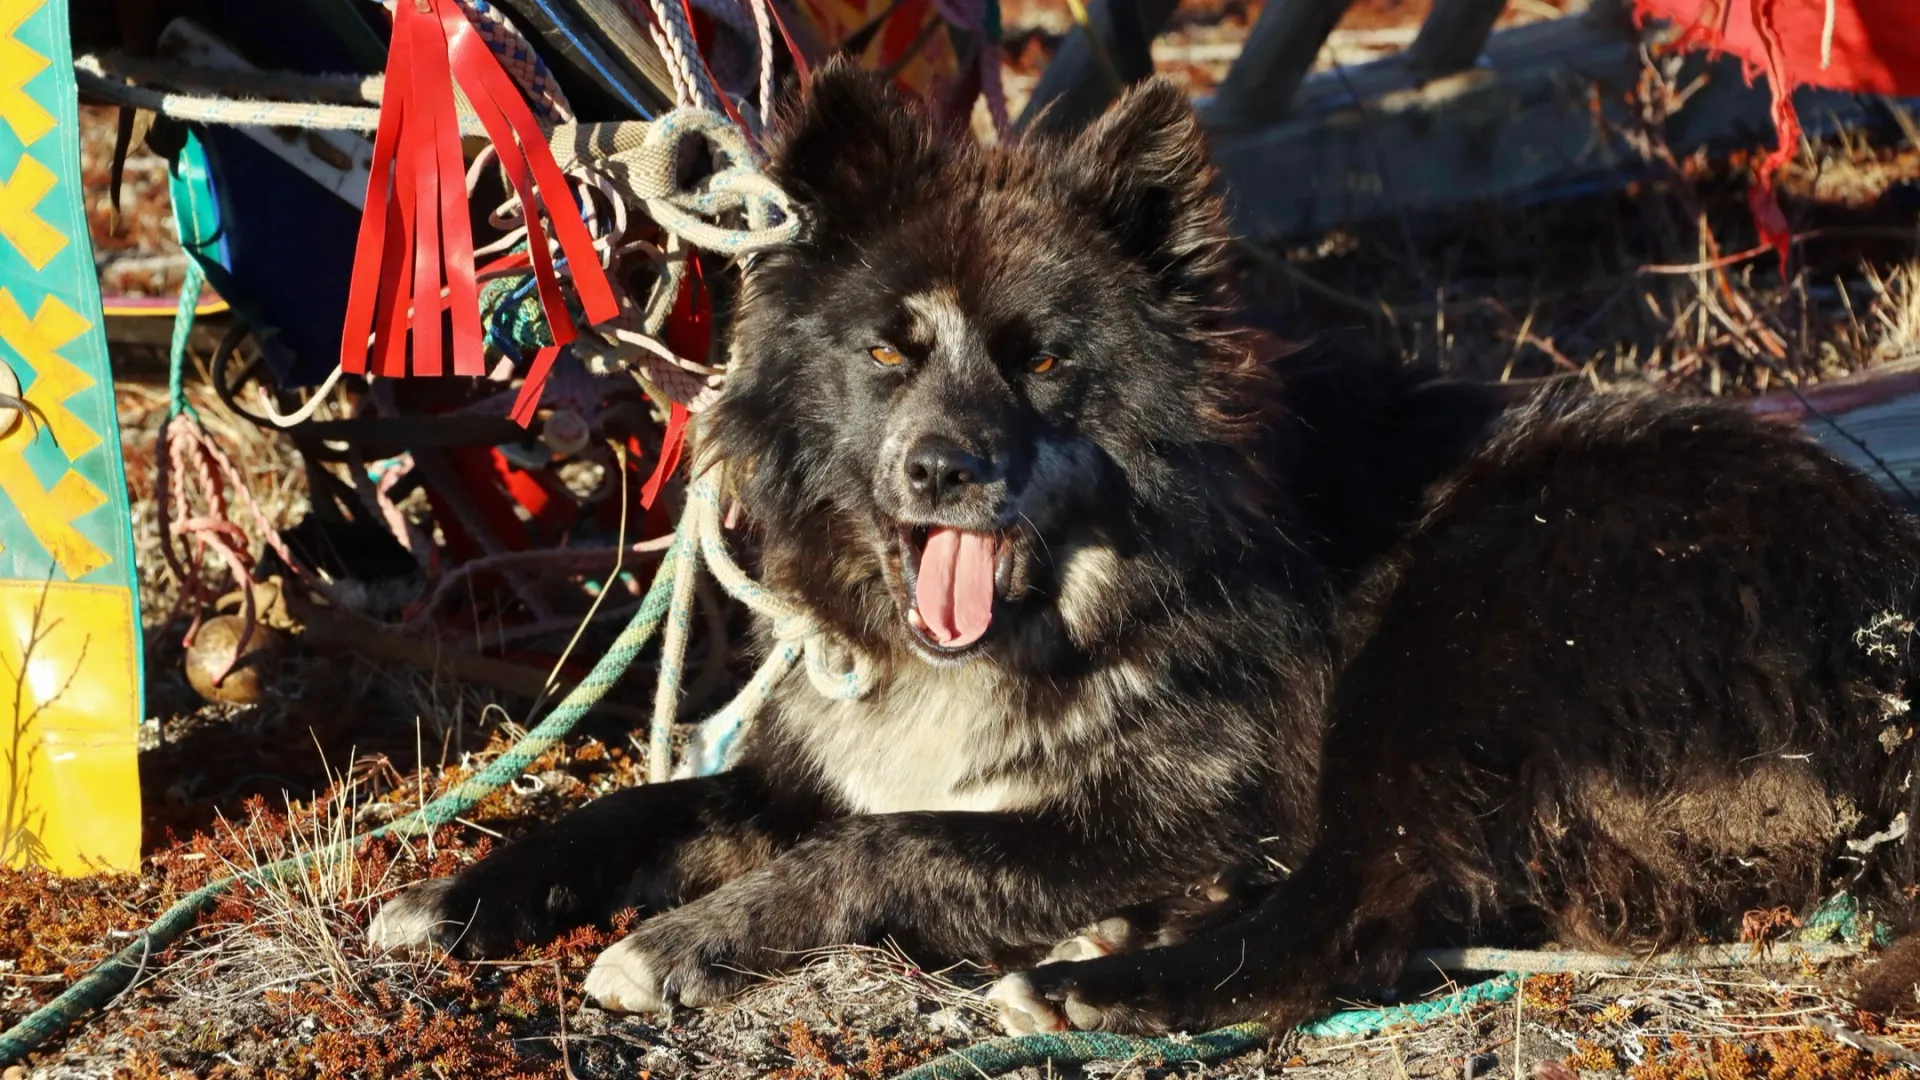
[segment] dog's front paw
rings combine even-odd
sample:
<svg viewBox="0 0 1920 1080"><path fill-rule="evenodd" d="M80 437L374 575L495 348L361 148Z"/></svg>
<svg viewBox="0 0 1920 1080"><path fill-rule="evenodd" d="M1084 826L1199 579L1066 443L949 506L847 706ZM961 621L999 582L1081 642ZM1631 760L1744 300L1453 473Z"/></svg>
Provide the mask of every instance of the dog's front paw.
<svg viewBox="0 0 1920 1080"><path fill-rule="evenodd" d="M1065 1030L1106 1031L1144 1035L1164 1033L1172 1028L1161 1011L1148 1006L1138 987L1133 957L1110 956L1092 960L1050 962L1032 970L1005 976L990 987L986 996L994 1004L1004 1030L1012 1035Z"/></svg>
<svg viewBox="0 0 1920 1080"><path fill-rule="evenodd" d="M610 1011L633 1013L662 1012L676 1005L698 1008L720 1003L737 995L750 978L731 958L737 955L736 943L705 928L695 909L685 908L656 917L602 953L596 960L583 986L588 997Z"/></svg>
<svg viewBox="0 0 1920 1080"><path fill-rule="evenodd" d="M433 879L410 887L381 907L367 929L368 944L378 950L436 946L469 961L510 956L521 947L545 942L570 925L591 921L591 913L573 910L575 894L564 879L554 880L509 851L506 859L497 854L450 878Z"/></svg>
<svg viewBox="0 0 1920 1080"><path fill-rule="evenodd" d="M430 880L411 887L382 906L367 929L368 945L378 951L390 951L444 943L442 935L450 931L457 931L464 921L448 915L446 901L455 883L451 877Z"/></svg>
<svg viewBox="0 0 1920 1080"><path fill-rule="evenodd" d="M588 974L583 989L588 997L603 1008L616 1012L643 1013L664 1011L673 1003L666 976L671 964L649 952L635 934L628 936L600 954Z"/></svg>
<svg viewBox="0 0 1920 1080"><path fill-rule="evenodd" d="M1069 1024L1059 1004L1040 996L1025 973L1015 973L1003 977L987 988L986 997L994 1008L1003 1031L1010 1036L1069 1030Z"/></svg>

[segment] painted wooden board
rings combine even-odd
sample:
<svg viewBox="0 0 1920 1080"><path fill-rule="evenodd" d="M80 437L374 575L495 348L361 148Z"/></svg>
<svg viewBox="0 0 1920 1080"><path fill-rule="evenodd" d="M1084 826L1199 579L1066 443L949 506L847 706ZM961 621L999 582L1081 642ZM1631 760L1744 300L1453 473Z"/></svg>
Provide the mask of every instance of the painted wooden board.
<svg viewBox="0 0 1920 1080"><path fill-rule="evenodd" d="M98 289L80 186L79 131L66 0L0 0L0 365L26 406L0 412L0 865L40 864L67 873L137 869L141 838L136 736L143 712L139 614L129 507Z"/></svg>

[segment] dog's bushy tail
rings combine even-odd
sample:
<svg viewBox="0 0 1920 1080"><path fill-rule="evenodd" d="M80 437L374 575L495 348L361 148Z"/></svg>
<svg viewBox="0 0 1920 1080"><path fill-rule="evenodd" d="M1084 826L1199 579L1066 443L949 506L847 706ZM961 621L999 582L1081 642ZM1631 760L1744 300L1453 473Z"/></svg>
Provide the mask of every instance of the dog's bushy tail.
<svg viewBox="0 0 1920 1080"><path fill-rule="evenodd" d="M1920 936L1910 933L1895 941L1874 964L1865 971L1852 995L1854 1004L1867 1011L1886 1017L1920 1015Z"/></svg>

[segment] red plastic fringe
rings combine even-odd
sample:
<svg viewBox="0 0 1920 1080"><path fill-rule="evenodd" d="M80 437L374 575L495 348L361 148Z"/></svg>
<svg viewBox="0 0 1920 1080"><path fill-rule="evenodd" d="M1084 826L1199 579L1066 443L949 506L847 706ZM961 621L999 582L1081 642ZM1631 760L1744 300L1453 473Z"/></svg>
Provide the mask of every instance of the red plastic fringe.
<svg viewBox="0 0 1920 1080"><path fill-rule="evenodd" d="M706 359L711 349L711 299L704 283L703 271L697 256L689 256L688 274L666 328L667 346L679 356ZM643 508L651 509L665 482L676 470L681 460L690 413L682 403L674 402L671 407L659 457L653 473L643 488L641 501Z"/></svg>
<svg viewBox="0 0 1920 1080"><path fill-rule="evenodd" d="M441 311L450 310L453 374L479 377L485 370L464 162L452 87L457 83L473 106L524 209L531 259L545 316L556 346L573 341L578 332L562 298L540 211L544 208L589 323L602 322L618 314L618 305L581 216L538 123L516 87L453 0L398 0L367 196L358 239L342 342L341 368L351 374L366 374L370 363L383 378L408 375L407 338L412 331L412 375L435 376L444 373ZM552 360L543 349L544 365L535 360L542 379Z"/></svg>

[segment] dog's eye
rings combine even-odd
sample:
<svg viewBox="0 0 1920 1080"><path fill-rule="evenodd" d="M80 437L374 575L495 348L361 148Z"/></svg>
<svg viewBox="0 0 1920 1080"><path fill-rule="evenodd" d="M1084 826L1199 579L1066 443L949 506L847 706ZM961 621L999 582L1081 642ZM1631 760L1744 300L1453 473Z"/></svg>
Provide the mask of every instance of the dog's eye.
<svg viewBox="0 0 1920 1080"><path fill-rule="evenodd" d="M884 366L893 367L901 365L904 361L903 355L898 351L885 345L873 347L869 351L871 357L878 363Z"/></svg>
<svg viewBox="0 0 1920 1080"><path fill-rule="evenodd" d="M1058 364L1058 357L1050 353L1042 353L1033 357L1029 362L1029 371L1034 374L1045 374L1052 370Z"/></svg>

